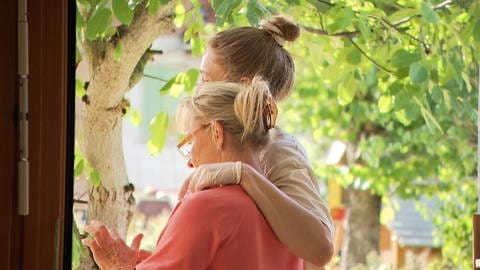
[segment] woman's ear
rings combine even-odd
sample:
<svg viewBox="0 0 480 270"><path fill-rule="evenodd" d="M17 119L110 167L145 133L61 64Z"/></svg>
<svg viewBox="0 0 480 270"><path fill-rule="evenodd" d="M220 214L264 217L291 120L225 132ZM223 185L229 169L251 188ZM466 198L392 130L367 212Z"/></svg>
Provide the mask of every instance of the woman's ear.
<svg viewBox="0 0 480 270"><path fill-rule="evenodd" d="M225 138L224 129L223 125L218 121L215 121L213 125L214 126L213 131L214 129L213 135L217 150L221 150L223 147L224 142Z"/></svg>

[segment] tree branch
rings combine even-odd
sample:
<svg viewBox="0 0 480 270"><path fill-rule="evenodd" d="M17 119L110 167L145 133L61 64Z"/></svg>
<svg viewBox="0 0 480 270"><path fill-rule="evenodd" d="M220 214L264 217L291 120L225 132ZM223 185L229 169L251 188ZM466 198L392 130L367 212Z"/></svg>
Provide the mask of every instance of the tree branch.
<svg viewBox="0 0 480 270"><path fill-rule="evenodd" d="M90 106L94 106L103 109L115 106L122 100L123 96L138 80L137 76L132 76L139 67L139 63L142 62L139 68L143 70L145 57L151 57L148 49L153 42L160 34L173 31L173 22L175 1L171 1L168 5L160 7L156 15L150 15L145 3L138 4L134 11L134 17L128 28L122 29L122 32L107 42L103 56L92 68L91 74L96 74L92 78L88 92L91 103ZM123 52L121 57L121 61L117 61L115 55L115 47L118 42L123 46ZM97 61L94 59L89 59L89 61Z"/></svg>
<svg viewBox="0 0 480 270"><path fill-rule="evenodd" d="M356 36L361 32L359 31L343 32L333 33L331 34L326 31L322 29L312 28L314 27L307 26L300 24L298 25L306 31L309 32L316 34L328 36L333 37L339 37L352 38Z"/></svg>
<svg viewBox="0 0 480 270"><path fill-rule="evenodd" d="M350 39L350 41L354 47L355 47L368 59L374 64L378 67L386 72L391 74L395 74L395 71L391 70L380 64L375 60L372 58L362 49L352 40L354 39Z"/></svg>
<svg viewBox="0 0 480 270"><path fill-rule="evenodd" d="M395 30L399 33L405 35L411 39L417 42L422 46L423 46L425 50L429 50L429 45L417 38L407 32L403 31L400 30L397 25L393 24L384 18L381 18L381 20L391 28Z"/></svg>
<svg viewBox="0 0 480 270"><path fill-rule="evenodd" d="M401 20L394 23L392 24L395 26L400 26L400 25L405 23L411 20L416 17L420 17L422 15L418 14L414 14L414 15L407 17ZM453 1L451 0L447 0L433 7L434 10L440 9L448 5L453 3Z"/></svg>
<svg viewBox="0 0 480 270"><path fill-rule="evenodd" d="M415 37L410 34L399 29L398 26L399 26L413 19L413 18L421 16L420 14L415 14L394 23L389 22L386 18L376 17L378 16L367 15L368 17L373 18L377 20L381 20L384 23L398 32L405 35L414 40L420 44L426 49L430 48L427 44ZM328 33L327 31L300 24L300 25L305 31L310 32L316 34L328 36L333 37L348 38L352 38L360 34L360 31L350 31L334 33ZM433 7L434 10L441 9L454 2L451 0L447 0ZM331 6L335 6L336 4L331 3L327 1L317 0L319 2ZM357 11L353 12L357 14L361 13Z"/></svg>
<svg viewBox="0 0 480 270"><path fill-rule="evenodd" d="M147 74L143 74L144 77L153 79L158 80L164 82L168 82L169 80L164 79L151 75Z"/></svg>

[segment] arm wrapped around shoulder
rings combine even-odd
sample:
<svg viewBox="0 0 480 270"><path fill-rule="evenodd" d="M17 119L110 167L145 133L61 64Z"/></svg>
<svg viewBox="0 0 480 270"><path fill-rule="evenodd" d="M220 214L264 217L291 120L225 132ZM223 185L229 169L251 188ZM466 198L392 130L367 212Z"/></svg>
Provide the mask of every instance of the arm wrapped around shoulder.
<svg viewBox="0 0 480 270"><path fill-rule="evenodd" d="M215 163L205 164L198 167L185 181L179 193L179 198L183 198L187 193L194 192L213 187L234 184L239 184L241 179L241 173L242 163L239 161L235 162L229 162Z"/></svg>

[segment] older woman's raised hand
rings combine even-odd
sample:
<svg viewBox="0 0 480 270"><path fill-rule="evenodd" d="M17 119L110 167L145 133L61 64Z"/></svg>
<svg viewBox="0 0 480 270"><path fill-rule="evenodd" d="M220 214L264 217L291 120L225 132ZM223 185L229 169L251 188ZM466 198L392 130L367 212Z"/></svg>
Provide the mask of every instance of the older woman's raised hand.
<svg viewBox="0 0 480 270"><path fill-rule="evenodd" d="M199 167L195 168L194 172L187 177L180 190L178 197L180 199L190 192L196 192L202 190L206 188L210 188L224 185L235 184L239 184L241 179L242 163L238 161L236 162L231 162L213 163L200 165Z"/></svg>
<svg viewBox="0 0 480 270"><path fill-rule="evenodd" d="M115 229L110 230L102 223L98 221L93 221L85 227L85 230L93 236L93 239L89 238L82 239L82 243L92 251L95 261L100 268L101 269L134 269L140 253L139 247L144 234L139 234L135 236L130 247L128 247Z"/></svg>

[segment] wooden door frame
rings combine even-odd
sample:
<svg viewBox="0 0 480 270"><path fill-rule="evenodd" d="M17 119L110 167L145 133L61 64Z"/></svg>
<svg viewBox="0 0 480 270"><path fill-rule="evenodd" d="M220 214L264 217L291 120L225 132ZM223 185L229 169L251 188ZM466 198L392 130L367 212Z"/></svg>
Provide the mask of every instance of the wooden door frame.
<svg viewBox="0 0 480 270"><path fill-rule="evenodd" d="M75 44L75 26L74 22L75 6L74 0L63 1L47 0L28 0L29 46L29 132L29 213L26 217L18 215L17 183L18 131L16 120L18 100L17 53L17 1L6 1L0 12L3 22L0 27L0 34L3 38L4 45L1 50L0 77L3 88L0 92L0 114L1 132L0 171L3 179L0 191L0 204L2 205L0 229L0 269L69 269L71 262L71 232L72 210L71 205L73 190L72 180L73 170L73 107L74 80L73 75Z"/></svg>
<svg viewBox="0 0 480 270"><path fill-rule="evenodd" d="M1 147L0 154L0 172L3 179L0 191L0 205L4 208L0 212L0 240L0 257L0 269L18 269L18 260L12 258L13 254L17 254L21 251L17 243L21 241L20 235L15 228L19 227L21 220L14 213L17 207L15 198L16 188L14 180L16 177L15 149L17 149L16 141L16 135L14 115L17 96L17 91L18 85L16 81L17 67L17 56L16 7L16 1L6 1L0 10L0 15L2 18L2 24L0 24L0 34L4 40L2 48L0 51L0 81L2 85L2 91L0 91L0 127L1 125L0 138ZM4 42L7 40L12 42Z"/></svg>

